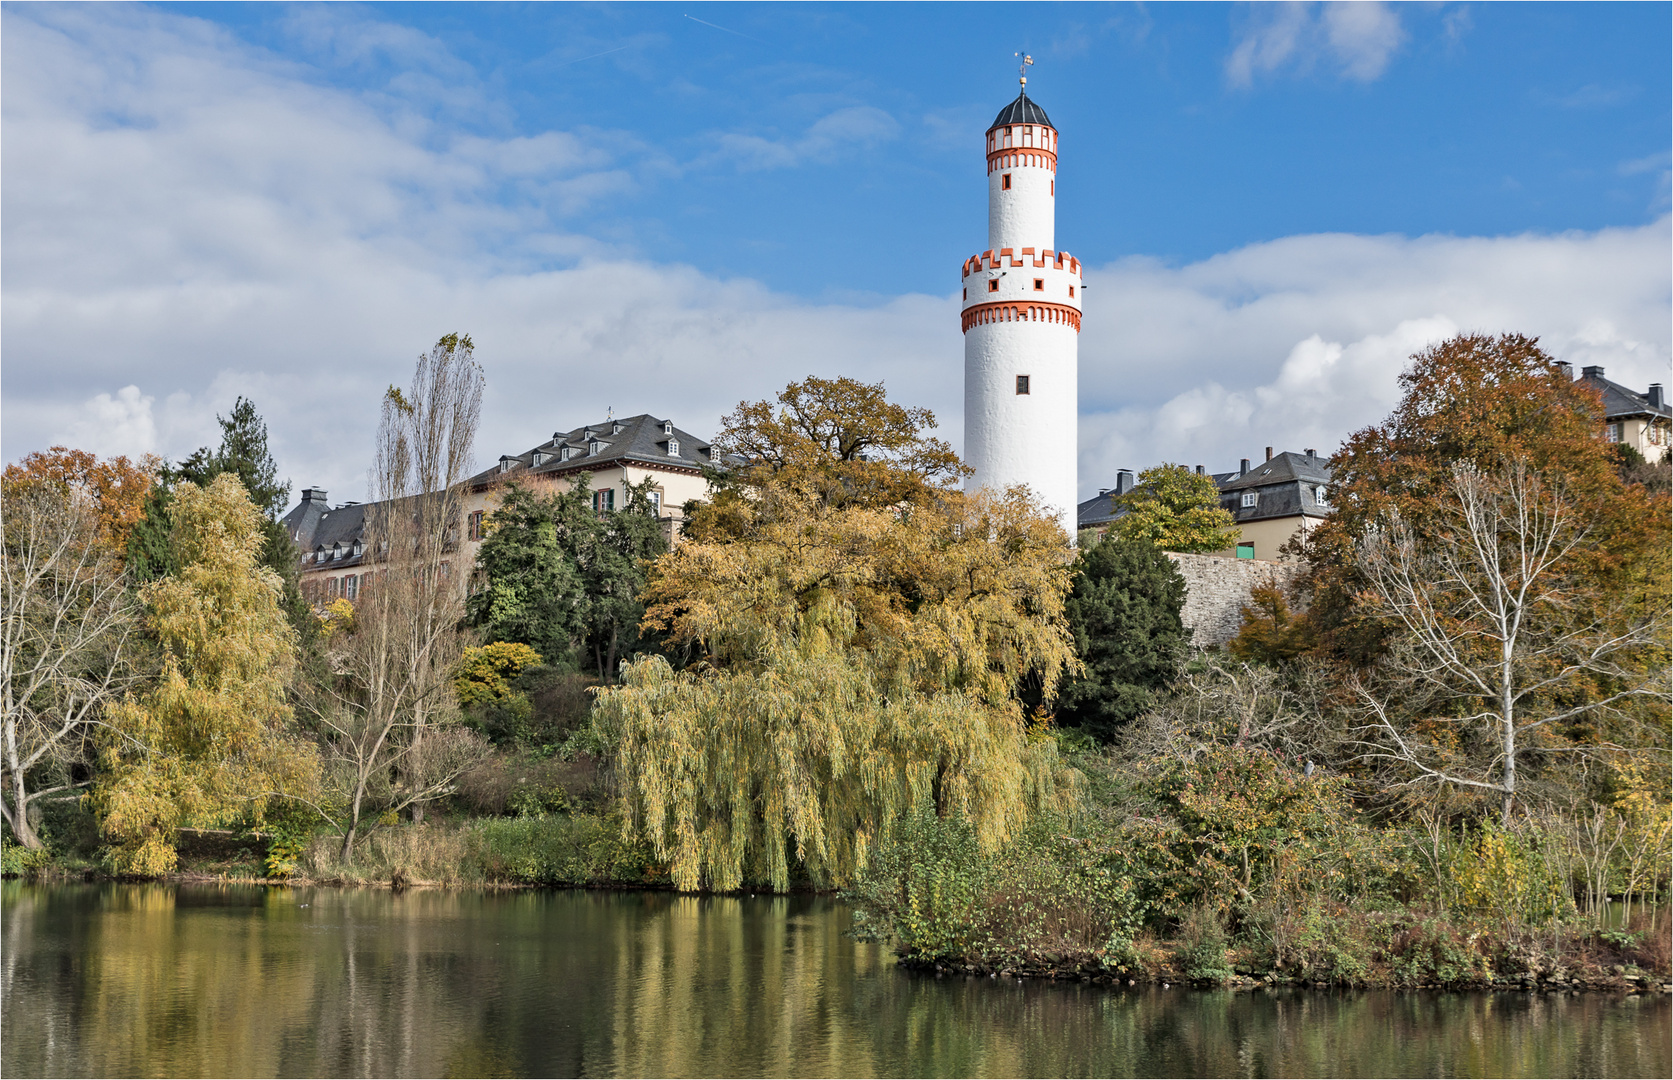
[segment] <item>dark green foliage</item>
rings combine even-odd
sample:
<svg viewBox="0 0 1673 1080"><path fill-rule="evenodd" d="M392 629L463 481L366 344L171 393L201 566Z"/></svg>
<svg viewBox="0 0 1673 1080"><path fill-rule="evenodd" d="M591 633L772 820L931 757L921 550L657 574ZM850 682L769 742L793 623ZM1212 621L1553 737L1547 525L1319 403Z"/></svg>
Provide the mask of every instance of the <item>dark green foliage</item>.
<svg viewBox="0 0 1673 1080"><path fill-rule="evenodd" d="M1190 640L1180 616L1185 597L1185 581L1164 553L1146 541L1108 537L1083 549L1079 569L1065 608L1086 673L1068 684L1060 697L1058 719L1062 725L1075 726L1101 740L1109 740L1119 729L1152 706L1156 694L1176 675Z"/></svg>
<svg viewBox="0 0 1673 1080"><path fill-rule="evenodd" d="M569 492L543 495L515 482L507 485L499 506L490 518L490 533L478 552L478 568L486 577L486 586L473 594L467 604L468 620L490 640L522 643L536 650L550 665L574 664L574 644L584 624L586 601L582 576L571 553L577 536L592 531L596 514L583 498L584 486Z"/></svg>
<svg viewBox="0 0 1673 1080"><path fill-rule="evenodd" d="M638 598L645 585L645 564L667 549L662 527L648 498L653 480L628 488L626 507L614 512L596 513L586 476L571 491L545 494L513 482L507 485L500 506L489 519L490 531L479 552L478 567L488 581L468 602L468 619L491 639L526 644L540 652L549 664L591 667L603 679L613 678L617 661L639 647L638 623L645 611Z"/></svg>

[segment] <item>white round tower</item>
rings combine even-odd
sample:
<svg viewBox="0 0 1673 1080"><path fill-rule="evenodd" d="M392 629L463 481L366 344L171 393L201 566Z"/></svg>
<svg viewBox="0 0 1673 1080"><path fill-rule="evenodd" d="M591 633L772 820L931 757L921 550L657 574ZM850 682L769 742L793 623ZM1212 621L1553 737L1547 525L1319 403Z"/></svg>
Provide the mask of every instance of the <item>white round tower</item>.
<svg viewBox="0 0 1673 1080"><path fill-rule="evenodd" d="M1077 489L1077 376L1082 286L1079 261L1055 247L1055 190L1059 135L1042 109L1026 96L1026 77L1019 97L1001 111L985 135L990 207L988 249L964 261L962 319L965 347L965 460L974 470L967 487L1002 489L1026 484L1057 516L1073 539Z"/></svg>

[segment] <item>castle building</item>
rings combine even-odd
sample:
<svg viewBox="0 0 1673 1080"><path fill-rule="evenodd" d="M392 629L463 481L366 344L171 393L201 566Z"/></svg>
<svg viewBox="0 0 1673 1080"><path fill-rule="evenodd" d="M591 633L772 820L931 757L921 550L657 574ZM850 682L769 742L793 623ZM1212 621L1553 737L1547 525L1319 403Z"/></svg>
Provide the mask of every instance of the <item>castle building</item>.
<svg viewBox="0 0 1673 1080"><path fill-rule="evenodd" d="M1077 368L1083 292L1079 261L1055 246L1055 185L1058 169L1058 133L1041 107L1027 97L1025 75L1019 96L1000 112L986 134L989 211L988 248L962 265L962 325L965 349L965 459L974 471L966 486L999 490L1027 484L1074 537L1077 487Z"/></svg>
<svg viewBox="0 0 1673 1080"><path fill-rule="evenodd" d="M712 461L707 441L675 426L672 421L642 414L555 432L551 439L521 454L500 456L497 464L467 480L462 522L447 543L459 556L443 565L442 572L471 574L489 517L497 506L503 485L514 480L535 489L569 491L586 475L594 509L601 514L627 508L628 485L638 486L651 479L650 503L671 543L677 538L684 519L684 504L710 494L703 470ZM332 508L323 489L303 489L300 503L280 520L299 549L300 583L304 596L317 605L341 598L354 602L363 590L371 586L383 562L367 544L367 514L371 504L347 502Z"/></svg>

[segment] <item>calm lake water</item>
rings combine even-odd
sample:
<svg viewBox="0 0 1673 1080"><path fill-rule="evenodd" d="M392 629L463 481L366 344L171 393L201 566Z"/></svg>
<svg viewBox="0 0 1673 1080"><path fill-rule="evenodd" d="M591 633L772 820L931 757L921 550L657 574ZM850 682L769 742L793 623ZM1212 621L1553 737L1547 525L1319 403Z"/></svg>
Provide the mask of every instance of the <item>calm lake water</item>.
<svg viewBox="0 0 1673 1080"><path fill-rule="evenodd" d="M0 960L0 1071L6 1076L563 1076L568 1075L1397 1076L1669 1076L1673 1071L1670 1003L1662 996L1192 991L1182 988L1129 990L916 975L897 970L888 951L847 937L848 911L831 900L810 897L741 899L574 892L467 893L110 885L48 887L7 881L0 890L4 953Z"/></svg>

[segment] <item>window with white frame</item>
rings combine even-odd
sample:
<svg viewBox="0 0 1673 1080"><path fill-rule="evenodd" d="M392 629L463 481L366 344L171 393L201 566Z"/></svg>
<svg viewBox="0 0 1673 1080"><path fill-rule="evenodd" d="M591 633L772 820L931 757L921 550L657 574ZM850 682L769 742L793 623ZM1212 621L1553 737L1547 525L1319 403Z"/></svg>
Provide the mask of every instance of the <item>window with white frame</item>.
<svg viewBox="0 0 1673 1080"><path fill-rule="evenodd" d="M1258 494L1255 492L1244 492L1241 498L1241 508L1252 508L1256 506L1258 502Z"/></svg>
<svg viewBox="0 0 1673 1080"><path fill-rule="evenodd" d="M679 441L673 437L668 440L668 457L679 457Z"/></svg>

